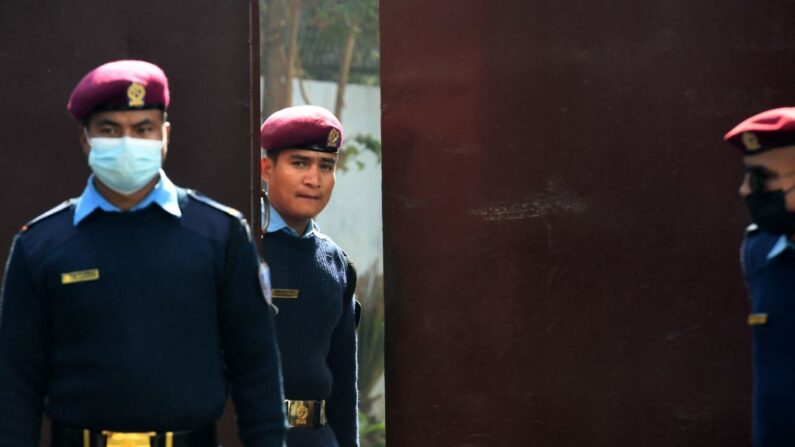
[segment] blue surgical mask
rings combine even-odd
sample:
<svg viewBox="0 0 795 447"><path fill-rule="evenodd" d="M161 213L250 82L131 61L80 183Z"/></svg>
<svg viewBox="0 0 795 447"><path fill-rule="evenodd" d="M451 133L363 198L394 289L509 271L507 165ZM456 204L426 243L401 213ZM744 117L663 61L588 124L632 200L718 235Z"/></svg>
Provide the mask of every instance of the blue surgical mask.
<svg viewBox="0 0 795 447"><path fill-rule="evenodd" d="M93 172L102 183L122 195L130 195L139 190L143 187L158 174L162 164L162 151L164 144L163 140L142 139L129 137L115 138L94 137L88 139L90 147L88 162Z"/></svg>

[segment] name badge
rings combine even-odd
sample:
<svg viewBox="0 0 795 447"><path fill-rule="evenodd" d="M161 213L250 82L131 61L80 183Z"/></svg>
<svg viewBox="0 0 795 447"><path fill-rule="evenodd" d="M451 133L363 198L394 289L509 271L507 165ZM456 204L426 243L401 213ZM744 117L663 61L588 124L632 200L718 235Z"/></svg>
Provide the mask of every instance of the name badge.
<svg viewBox="0 0 795 447"><path fill-rule="evenodd" d="M75 283L91 281L95 281L99 279L99 269L88 269L90 270L85 270L66 273L61 274L61 282L65 285Z"/></svg>
<svg viewBox="0 0 795 447"><path fill-rule="evenodd" d="M767 313L756 313L748 315L747 322L749 326L759 325L763 325L767 323L768 317Z"/></svg>
<svg viewBox="0 0 795 447"><path fill-rule="evenodd" d="M282 299L297 299L299 296L299 289L272 289L272 297Z"/></svg>

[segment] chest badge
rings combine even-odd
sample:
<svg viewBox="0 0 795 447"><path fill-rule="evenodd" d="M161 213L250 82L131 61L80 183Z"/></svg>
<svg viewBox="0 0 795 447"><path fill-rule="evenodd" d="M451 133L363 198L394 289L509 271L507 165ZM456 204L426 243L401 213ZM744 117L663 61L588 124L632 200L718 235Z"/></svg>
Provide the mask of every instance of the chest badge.
<svg viewBox="0 0 795 447"><path fill-rule="evenodd" d="M90 269L86 270L78 271L66 273L61 274L61 283L65 285L82 282L95 281L99 279L99 269Z"/></svg>
<svg viewBox="0 0 795 447"><path fill-rule="evenodd" d="M765 313L754 313L748 315L747 322L748 326L762 325L766 324L769 316Z"/></svg>
<svg viewBox="0 0 795 447"><path fill-rule="evenodd" d="M276 299L297 299L299 296L299 289L272 289L272 297Z"/></svg>

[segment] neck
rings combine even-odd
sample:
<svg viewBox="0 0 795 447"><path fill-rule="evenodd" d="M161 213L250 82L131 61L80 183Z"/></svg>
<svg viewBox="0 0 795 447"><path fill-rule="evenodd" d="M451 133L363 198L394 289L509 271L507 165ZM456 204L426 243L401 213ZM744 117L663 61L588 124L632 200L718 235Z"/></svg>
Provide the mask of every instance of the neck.
<svg viewBox="0 0 795 447"><path fill-rule="evenodd" d="M309 222L308 220L298 221L289 220L283 217L284 221L290 228L294 230L299 237L304 235Z"/></svg>
<svg viewBox="0 0 795 447"><path fill-rule="evenodd" d="M303 236L309 223L310 219L306 219L296 218L287 215L280 210L276 207L271 204L275 210L279 213L279 215L287 226L294 230L299 237Z"/></svg>
<svg viewBox="0 0 795 447"><path fill-rule="evenodd" d="M152 191L159 180L159 175L157 175L143 187L130 195L123 195L113 190L101 182L98 178L94 177L94 184L99 193L114 206L124 211L128 211L139 203Z"/></svg>

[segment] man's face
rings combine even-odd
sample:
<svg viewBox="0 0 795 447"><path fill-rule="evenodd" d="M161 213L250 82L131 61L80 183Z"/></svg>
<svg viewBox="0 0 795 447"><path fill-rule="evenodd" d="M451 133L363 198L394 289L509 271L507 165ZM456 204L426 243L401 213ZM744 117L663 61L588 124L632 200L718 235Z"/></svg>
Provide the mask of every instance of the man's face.
<svg viewBox="0 0 795 447"><path fill-rule="evenodd" d="M746 172L739 190L740 196L744 199L753 192L781 190L788 191L795 187L795 145L784 148L778 148L755 155L745 156L743 162ZM785 196L787 209L795 212L795 191L791 191Z"/></svg>
<svg viewBox="0 0 795 447"><path fill-rule="evenodd" d="M157 140L163 140L163 132L166 132L166 139L163 149L163 160L165 160L168 138L170 134L170 123L164 123L164 113L159 109L146 110L111 111L94 113L90 118L86 130L89 137L117 138L126 137ZM80 140L84 153L88 155L90 148L85 132L81 132Z"/></svg>
<svg viewBox="0 0 795 447"><path fill-rule="evenodd" d="M335 183L336 161L337 155L308 150L292 149L287 149L279 152L275 162L269 157L262 158L262 178L268 185L268 196L272 204L289 225L305 223L316 216L324 209L331 197L333 187Z"/></svg>

